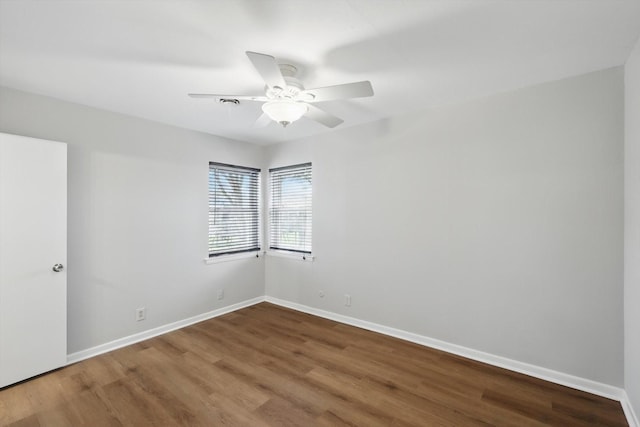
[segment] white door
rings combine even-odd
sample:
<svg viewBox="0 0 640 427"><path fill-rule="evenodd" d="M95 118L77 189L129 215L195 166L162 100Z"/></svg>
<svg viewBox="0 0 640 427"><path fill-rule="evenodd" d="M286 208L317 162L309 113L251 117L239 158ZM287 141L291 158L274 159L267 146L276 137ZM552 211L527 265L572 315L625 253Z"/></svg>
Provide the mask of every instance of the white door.
<svg viewBox="0 0 640 427"><path fill-rule="evenodd" d="M66 221L67 199L67 146L63 143L0 133L0 387L5 386L62 366L66 364L67 343L66 338Z"/></svg>

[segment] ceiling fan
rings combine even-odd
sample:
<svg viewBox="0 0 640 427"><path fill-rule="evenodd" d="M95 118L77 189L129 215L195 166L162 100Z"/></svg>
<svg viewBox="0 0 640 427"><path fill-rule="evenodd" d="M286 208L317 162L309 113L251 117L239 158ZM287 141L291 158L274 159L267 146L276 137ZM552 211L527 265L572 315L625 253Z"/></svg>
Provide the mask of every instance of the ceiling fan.
<svg viewBox="0 0 640 427"><path fill-rule="evenodd" d="M343 120L318 107L315 103L334 100L373 96L373 89L369 81L364 81L310 89L305 89L300 80L296 78L297 67L287 64L278 64L273 56L247 51L247 55L266 84L264 95L249 96L245 95L228 95L193 93L187 95L193 98L216 98L221 102L239 103L240 100L262 102L263 115L255 123L260 124L267 124L272 120L280 124L284 127L304 116L331 128L338 126Z"/></svg>

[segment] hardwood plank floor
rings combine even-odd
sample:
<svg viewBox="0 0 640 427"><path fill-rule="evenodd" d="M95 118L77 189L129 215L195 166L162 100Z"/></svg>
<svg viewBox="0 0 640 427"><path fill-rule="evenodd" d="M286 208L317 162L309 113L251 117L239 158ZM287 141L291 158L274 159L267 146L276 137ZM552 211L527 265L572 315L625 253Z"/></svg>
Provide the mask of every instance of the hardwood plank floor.
<svg viewBox="0 0 640 427"><path fill-rule="evenodd" d="M617 402L432 349L266 303L253 306L75 364L7 388L0 390L0 425L20 426L343 426L626 426L625 415Z"/></svg>

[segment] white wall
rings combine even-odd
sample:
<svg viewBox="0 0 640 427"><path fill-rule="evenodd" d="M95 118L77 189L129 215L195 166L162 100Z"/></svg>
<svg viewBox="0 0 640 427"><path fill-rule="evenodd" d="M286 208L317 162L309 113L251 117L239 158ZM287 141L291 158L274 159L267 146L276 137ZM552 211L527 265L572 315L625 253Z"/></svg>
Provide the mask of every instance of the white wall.
<svg viewBox="0 0 640 427"><path fill-rule="evenodd" d="M625 387L631 403L637 416L640 415L640 40L636 46L625 67L625 211L624 288L625 338Z"/></svg>
<svg viewBox="0 0 640 427"><path fill-rule="evenodd" d="M328 135L262 149L255 146L8 89L0 89L0 131L67 142L69 146L69 353L254 297L267 295L366 320L616 386L623 385L623 134L622 69L611 69L453 106L346 129ZM314 163L314 263L268 257L265 276L263 261L254 259L210 265L202 263L206 253L206 181L208 160L256 166L276 167L310 160ZM638 316L627 306L627 368L625 385L638 408L638 365L630 366L629 351L637 359L629 334L637 337ZM132 319L137 306L147 306L148 319L138 324ZM638 303L638 294L627 279L627 304ZM353 307L344 307L344 293L352 294ZM218 302L215 294L224 286L225 300ZM629 104L630 78L627 69L627 100Z"/></svg>
<svg viewBox="0 0 640 427"><path fill-rule="evenodd" d="M314 185L313 249L317 260L312 263L272 257L266 263L266 293L270 296L412 332L478 350L616 386L623 385L623 75L620 67L507 93L472 102L338 131L327 135L270 147L267 152L268 168L312 160ZM344 307L345 293L352 295L352 307Z"/></svg>
<svg viewBox="0 0 640 427"><path fill-rule="evenodd" d="M203 262L207 254L207 195L208 161L214 161L260 167L264 150L254 145L225 139L8 89L0 89L0 131L68 143L68 349L71 353L241 301L264 295L264 265L262 259L251 258L246 260L208 265ZM134 310L142 306L147 308L147 320L135 323ZM225 299L217 301L218 288L225 288Z"/></svg>

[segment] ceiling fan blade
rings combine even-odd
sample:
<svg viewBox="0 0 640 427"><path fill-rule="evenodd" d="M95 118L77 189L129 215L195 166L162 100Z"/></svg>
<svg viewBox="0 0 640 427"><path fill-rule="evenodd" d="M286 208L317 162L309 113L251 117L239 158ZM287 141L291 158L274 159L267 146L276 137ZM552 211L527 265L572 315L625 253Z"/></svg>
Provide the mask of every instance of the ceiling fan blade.
<svg viewBox="0 0 640 427"><path fill-rule="evenodd" d="M321 109L314 105L308 104L307 103L308 109L304 116L311 119L316 121L330 128L334 128L345 121Z"/></svg>
<svg viewBox="0 0 640 427"><path fill-rule="evenodd" d="M254 101L268 101L268 98L266 96L258 95L253 96L247 95L231 95L209 94L193 93L189 93L188 96L192 98L207 98L228 99L232 99Z"/></svg>
<svg viewBox="0 0 640 427"><path fill-rule="evenodd" d="M268 126L272 121L272 120L269 116L264 113L254 122L254 127L260 128Z"/></svg>
<svg viewBox="0 0 640 427"><path fill-rule="evenodd" d="M374 93L370 81L362 81L358 82L324 87L304 90L298 96L306 102L319 102L340 99L356 98L372 96Z"/></svg>
<svg viewBox="0 0 640 427"><path fill-rule="evenodd" d="M248 51L246 53L256 69L270 89L278 88L283 89L286 87L286 83L278 65L274 57L269 55Z"/></svg>

